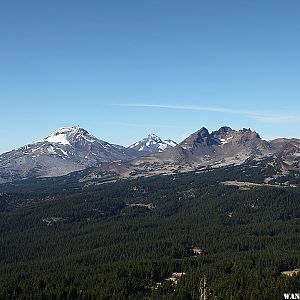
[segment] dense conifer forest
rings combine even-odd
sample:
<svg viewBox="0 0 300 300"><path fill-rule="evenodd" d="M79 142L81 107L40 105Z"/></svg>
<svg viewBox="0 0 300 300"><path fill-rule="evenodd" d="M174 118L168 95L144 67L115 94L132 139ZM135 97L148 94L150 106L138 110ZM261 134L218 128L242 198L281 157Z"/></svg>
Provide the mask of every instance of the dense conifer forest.
<svg viewBox="0 0 300 300"><path fill-rule="evenodd" d="M199 299L205 285L207 299L245 299L249 300L268 299L283 299L283 293L289 292L300 293L300 278L284 276L280 272L293 270L300 267L300 189L289 187L255 187L247 189L224 185L221 181L235 179L262 183L262 175L255 171L244 172L239 168L227 168L198 174L162 176L95 185L87 188L78 184L77 175L72 175L61 178L33 181L12 185L0 185L0 299Z"/></svg>

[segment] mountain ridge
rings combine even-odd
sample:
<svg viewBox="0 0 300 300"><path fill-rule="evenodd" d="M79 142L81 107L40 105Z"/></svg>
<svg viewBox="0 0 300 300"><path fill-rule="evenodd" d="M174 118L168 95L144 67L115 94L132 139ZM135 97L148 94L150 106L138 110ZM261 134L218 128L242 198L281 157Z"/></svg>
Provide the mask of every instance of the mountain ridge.
<svg viewBox="0 0 300 300"><path fill-rule="evenodd" d="M157 153L149 156L136 158L124 163L120 166L113 163L109 164L104 164L92 171L90 175L85 176L83 181L92 182L93 178L100 177L106 180L126 179L131 178L146 177L158 175L168 175L180 173L198 172L223 167L241 165L252 160L254 169L258 163L264 162L264 168L274 170L272 174L273 178L266 178L266 180L270 180L288 175L290 171L300 170L300 151L298 151L300 144L300 140L294 139L288 142L285 140L280 140L274 143L263 140L257 132L244 128L238 131L227 127L221 127L219 130L210 132L203 126L201 129L193 133L173 148L161 153Z"/></svg>
<svg viewBox="0 0 300 300"><path fill-rule="evenodd" d="M91 167L95 167L104 162L125 161L134 158L149 154L147 151L138 151L132 148L110 143L97 138L86 130L78 126L72 126L70 127L61 127L43 138L21 147L4 153L0 155L0 183L10 181L18 180L30 177L52 177L65 175L69 173L82 170Z"/></svg>
<svg viewBox="0 0 300 300"><path fill-rule="evenodd" d="M185 172L196 171L206 168L215 168L230 165L239 165L245 163L248 159L260 160L271 157L276 163L280 162L282 173L300 169L300 140L282 138L269 141L263 140L257 132L244 128L240 130L235 130L227 126L223 126L217 130L209 132L207 128L203 127L189 136L178 144L171 140L163 140L155 134L150 134L143 139L127 147L107 142L97 138L84 129L77 126L59 128L44 138L19 148L0 155L0 182L13 181L33 177L51 177L60 176L92 167L97 169L91 174L107 172L118 178L129 178L139 176L149 176L161 174L170 174L176 172Z"/></svg>

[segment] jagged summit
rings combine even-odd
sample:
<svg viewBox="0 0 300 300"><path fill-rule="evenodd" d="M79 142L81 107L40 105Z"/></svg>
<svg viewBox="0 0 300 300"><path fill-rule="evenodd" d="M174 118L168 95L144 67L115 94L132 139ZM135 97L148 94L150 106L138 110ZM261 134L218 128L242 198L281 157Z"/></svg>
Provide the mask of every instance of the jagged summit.
<svg viewBox="0 0 300 300"><path fill-rule="evenodd" d="M162 152L172 148L178 144L172 140L168 139L169 140L163 140L158 136L157 135L152 133L143 139L135 143L128 147L131 149L138 151L143 154L150 154Z"/></svg>
<svg viewBox="0 0 300 300"><path fill-rule="evenodd" d="M234 130L232 128L227 126L224 126L222 127L218 130L213 132L215 134L226 134Z"/></svg>
<svg viewBox="0 0 300 300"><path fill-rule="evenodd" d="M152 134L148 134L147 139L150 140L158 142L162 141L161 140L161 138L155 134L151 133Z"/></svg>
<svg viewBox="0 0 300 300"><path fill-rule="evenodd" d="M209 132L207 128L206 127L202 127L199 131L198 129L198 135L200 135L204 137L209 135Z"/></svg>
<svg viewBox="0 0 300 300"><path fill-rule="evenodd" d="M258 155L262 156L269 155L271 151L270 146L266 141L261 140L260 136L254 131L250 129L234 130L230 127L224 126L215 131L209 132L207 128L203 127L199 130L192 134L178 145L174 149L172 157L181 161L195 162L201 164L205 164L209 161L213 163L218 162L229 161L233 163L245 161L245 160L254 155Z"/></svg>

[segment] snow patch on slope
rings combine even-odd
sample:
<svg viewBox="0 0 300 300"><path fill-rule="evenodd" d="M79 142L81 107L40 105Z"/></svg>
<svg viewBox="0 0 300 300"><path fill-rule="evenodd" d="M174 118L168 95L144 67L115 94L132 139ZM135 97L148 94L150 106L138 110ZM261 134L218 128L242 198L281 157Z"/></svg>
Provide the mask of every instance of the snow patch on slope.
<svg viewBox="0 0 300 300"><path fill-rule="evenodd" d="M221 144L223 145L228 143L233 137L229 137L225 139L220 139Z"/></svg>
<svg viewBox="0 0 300 300"><path fill-rule="evenodd" d="M65 135L64 134L60 134L55 136L50 136L44 139L44 141L46 141L52 143L56 143L66 145L70 145L70 144Z"/></svg>

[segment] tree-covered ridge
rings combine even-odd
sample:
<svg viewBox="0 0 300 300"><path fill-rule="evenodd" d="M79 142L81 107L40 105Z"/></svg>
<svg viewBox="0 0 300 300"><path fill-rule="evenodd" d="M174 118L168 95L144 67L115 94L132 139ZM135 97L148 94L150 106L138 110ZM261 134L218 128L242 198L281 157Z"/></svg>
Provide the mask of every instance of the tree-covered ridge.
<svg viewBox="0 0 300 300"><path fill-rule="evenodd" d="M51 186L42 192L18 190L14 192L7 190L1 194L0 201L7 204L0 216L0 299L144 299L199 299L199 286L205 275L211 299L265 299L282 299L284 292L300 292L299 277L288 278L281 275L282 271L292 270L300 266L300 242L299 238L300 190L295 188L258 187L243 191L236 187L226 186L220 183L235 176L237 172L235 167L226 171L145 178L97 186L89 189L67 184L58 194L55 187L51 193ZM176 272L185 273L174 287L167 279ZM25 206L9 207L11 201L24 202ZM204 252L197 255L191 250L196 246ZM244 180L245 173L240 172L239 180ZM260 182L258 173L253 182ZM36 200L28 203L28 198Z"/></svg>

